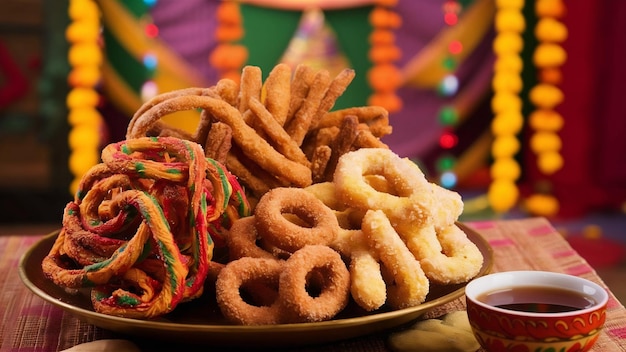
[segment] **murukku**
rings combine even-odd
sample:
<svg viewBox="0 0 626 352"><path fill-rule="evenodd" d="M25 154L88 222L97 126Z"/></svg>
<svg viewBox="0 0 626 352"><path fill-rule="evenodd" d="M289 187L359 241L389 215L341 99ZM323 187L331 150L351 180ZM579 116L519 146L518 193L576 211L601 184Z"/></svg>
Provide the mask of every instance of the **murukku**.
<svg viewBox="0 0 626 352"><path fill-rule="evenodd" d="M58 285L69 288L92 287L92 302L96 311L114 315L137 318L155 317L169 312L181 302L195 298L202 294L212 257L214 244L213 238L219 238L232 221L250 215L250 208L242 188L220 163L205 157L201 146L193 142L171 137L148 138L144 137L111 144L102 149L102 163L91 168L82 179L73 201L66 206L63 219L63 227L52 248L42 262L43 274Z"/></svg>

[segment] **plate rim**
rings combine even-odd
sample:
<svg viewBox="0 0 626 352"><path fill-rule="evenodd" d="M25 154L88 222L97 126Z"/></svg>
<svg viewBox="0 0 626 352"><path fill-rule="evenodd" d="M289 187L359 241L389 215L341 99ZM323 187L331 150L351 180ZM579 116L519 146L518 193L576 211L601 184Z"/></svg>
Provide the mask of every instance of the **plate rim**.
<svg viewBox="0 0 626 352"><path fill-rule="evenodd" d="M281 333L312 332L317 331L344 330L351 327L371 325L396 319L397 323L387 324L388 328L395 327L416 319L437 307L443 305L463 296L465 287L471 280L489 273L493 270L493 249L485 238L475 230L461 222L455 222L477 246L483 255L483 266L478 274L456 290L413 307L389 311L362 316L342 318L319 322L266 325L205 324L134 319L104 314L73 305L49 294L32 281L26 269L25 264L33 255L36 249L57 236L60 230L56 230L40 238L23 253L19 260L18 269L19 276L24 285L32 292L45 301L64 310L64 311L80 320L104 329L121 333L126 333L114 325L132 326L133 331L132 335L148 335L152 332L168 331L188 334L191 338L198 334L224 334L236 336L243 342L242 334L250 335L271 333L272 336ZM334 339L329 338L325 342L339 341L345 338ZM351 335L346 338L362 336L367 333ZM226 342L231 339L227 336L223 336ZM214 343L219 341L207 340L206 342ZM252 339L255 346L259 342ZM372 331L363 329L368 333Z"/></svg>

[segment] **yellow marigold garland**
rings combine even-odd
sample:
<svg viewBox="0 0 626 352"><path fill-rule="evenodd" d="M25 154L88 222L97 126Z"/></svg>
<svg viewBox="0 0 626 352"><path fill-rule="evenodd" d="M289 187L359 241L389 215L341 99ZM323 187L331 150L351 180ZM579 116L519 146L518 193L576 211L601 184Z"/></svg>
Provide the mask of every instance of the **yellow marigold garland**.
<svg viewBox="0 0 626 352"><path fill-rule="evenodd" d="M559 87L561 80L561 67L567 59L567 54L560 44L567 38L568 32L566 27L560 20L565 11L565 6L562 0L537 0L535 4L535 10L538 20L533 32L539 43L533 54L533 62L538 72L538 83L529 91L529 98L535 107L528 119L533 132L530 141L530 147L537 157L537 166L540 172L546 175L550 175L562 168L564 160L560 153L562 142L558 133L563 125L563 118L555 109L564 99L563 93ZM555 215L559 209L558 200L546 190L542 190L543 193L539 192L530 196L525 203L526 209L535 215L550 216Z"/></svg>
<svg viewBox="0 0 626 352"><path fill-rule="evenodd" d="M70 90L66 98L66 105L68 109L68 121L71 129L68 135L68 142L70 149L68 165L73 177L69 188L71 193L75 193L81 178L86 171L100 161L100 132L103 122L102 117L97 109L100 99L97 87L101 78L100 68L103 61L103 56L100 46L100 11L94 0L70 0L68 8L70 23L66 29L65 35L70 45L68 59L71 69L68 78Z"/></svg>
<svg viewBox="0 0 626 352"><path fill-rule="evenodd" d="M494 115L491 125L491 130L494 136L494 140L491 152L494 161L490 169L492 181L486 194L491 207L495 212L502 213L511 209L517 202L519 195L519 191L516 183L521 173L521 169L514 157L520 149L520 143L516 136L523 126L522 101L519 95L523 85L520 75L523 68L523 62L520 56L524 44L521 35L525 29L526 23L521 11L524 5L524 0L496 0L495 26L496 34L493 45L493 50L496 57L492 86L494 93L491 104Z"/></svg>
<svg viewBox="0 0 626 352"><path fill-rule="evenodd" d="M400 69L394 64L402 55L400 48L395 45L395 36L394 31L401 26L402 22L401 18L397 13L393 11L393 7L397 4L397 0L377 0L373 9L369 16L369 20L373 30L369 38L370 47L368 55L373 67L367 73L368 82L374 93L368 99L368 105L375 105L385 107L389 112L395 112L401 109L402 105L402 101L396 94L396 90L401 84L402 79Z"/></svg>

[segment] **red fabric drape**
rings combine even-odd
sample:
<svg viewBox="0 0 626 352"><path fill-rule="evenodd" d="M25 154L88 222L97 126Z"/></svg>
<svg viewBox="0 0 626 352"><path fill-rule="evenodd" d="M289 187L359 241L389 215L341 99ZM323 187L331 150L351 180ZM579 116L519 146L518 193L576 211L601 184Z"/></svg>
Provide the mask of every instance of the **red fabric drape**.
<svg viewBox="0 0 626 352"><path fill-rule="evenodd" d="M547 179L551 182L553 194L559 198L561 205L560 217L573 217L596 211L619 210L626 200L626 94L626 17L626 1L611 0L607 1L567 1L567 15L562 19L569 29L569 36L563 46L568 54L567 62L562 68L563 75L562 88L566 100L556 108L565 118L565 125L560 133L563 143L562 151L565 163L562 169ZM532 167L528 177L535 183L546 178L537 171L536 167ZM529 164L534 165L534 159Z"/></svg>

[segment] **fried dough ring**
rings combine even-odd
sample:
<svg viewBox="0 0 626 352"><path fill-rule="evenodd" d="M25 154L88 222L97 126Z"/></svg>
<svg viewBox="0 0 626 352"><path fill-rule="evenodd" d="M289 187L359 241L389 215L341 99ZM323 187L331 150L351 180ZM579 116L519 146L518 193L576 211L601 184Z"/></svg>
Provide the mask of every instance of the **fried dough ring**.
<svg viewBox="0 0 626 352"><path fill-rule="evenodd" d="M251 283L255 284L261 282L268 286L278 288L280 276L285 264L275 259L244 257L228 263L220 272L216 281L216 297L218 305L223 315L229 320L242 325L255 325L278 324L284 322L281 300L275 300L271 302L246 302L240 292L241 288Z"/></svg>
<svg viewBox="0 0 626 352"><path fill-rule="evenodd" d="M367 209L382 210L394 223L399 222L415 223L423 221L428 215L428 209L432 203L432 190L423 174L411 166L391 150L379 148L364 148L344 154L339 160L333 177L337 188L337 198L347 205L361 209ZM394 192L388 193L379 191L367 182L365 175L381 175L387 180Z"/></svg>
<svg viewBox="0 0 626 352"><path fill-rule="evenodd" d="M254 215L248 217L242 218L234 222L227 237L227 242L229 254L229 260L234 260L246 257L260 258L275 259L273 255L257 245L257 241L259 238L256 228L256 220Z"/></svg>
<svg viewBox="0 0 626 352"><path fill-rule="evenodd" d="M129 138L128 133L135 129L135 123L139 117L147 112L151 108L157 105L174 97L186 96L191 95L207 95L209 92L209 88L191 87L172 91L156 95L146 102L135 112L133 116L130 120L127 127L127 140ZM148 128L145 132L149 132ZM156 123L152 125L157 125Z"/></svg>
<svg viewBox="0 0 626 352"><path fill-rule="evenodd" d="M294 322L316 322L330 319L346 307L349 299L350 274L339 254L327 246L317 245L307 245L295 252L285 263L284 270L280 273L279 290L279 298L284 308L289 314L289 321ZM319 286L319 294L315 293L312 295L306 290L313 286Z"/></svg>
<svg viewBox="0 0 626 352"><path fill-rule="evenodd" d="M300 188L283 188L270 189L260 200L255 209L257 228L260 235L277 247L292 253L306 245L327 245L334 240L339 230L337 219L330 208L326 206L318 199L310 193ZM312 227L304 227L294 223L285 218L284 213L294 214Z"/></svg>

